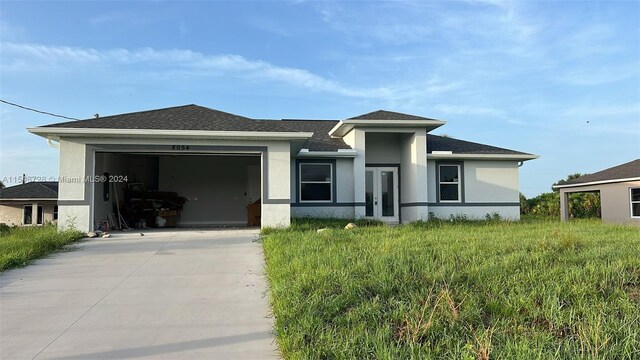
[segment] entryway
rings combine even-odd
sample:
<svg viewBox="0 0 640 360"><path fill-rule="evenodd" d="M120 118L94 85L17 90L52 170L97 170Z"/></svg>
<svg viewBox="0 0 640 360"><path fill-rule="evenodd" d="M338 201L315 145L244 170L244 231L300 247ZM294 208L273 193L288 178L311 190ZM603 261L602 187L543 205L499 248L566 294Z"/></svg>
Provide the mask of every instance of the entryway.
<svg viewBox="0 0 640 360"><path fill-rule="evenodd" d="M366 167L365 176L365 216L369 218L381 220L387 223L393 223L397 224L399 221L399 202L398 167Z"/></svg>

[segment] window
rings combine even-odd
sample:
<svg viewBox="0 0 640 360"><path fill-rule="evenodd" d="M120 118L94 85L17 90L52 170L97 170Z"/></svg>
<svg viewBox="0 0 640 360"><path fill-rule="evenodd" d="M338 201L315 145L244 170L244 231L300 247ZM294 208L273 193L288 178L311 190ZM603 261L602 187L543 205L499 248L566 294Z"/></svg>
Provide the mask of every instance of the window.
<svg viewBox="0 0 640 360"><path fill-rule="evenodd" d="M299 163L299 190L300 202L331 202L332 198L333 186L332 182L333 164L327 163Z"/></svg>
<svg viewBox="0 0 640 360"><path fill-rule="evenodd" d="M53 220L57 220L58 218L58 207L56 204L53 208Z"/></svg>
<svg viewBox="0 0 640 360"><path fill-rule="evenodd" d="M630 191L630 196L631 216L634 217L640 217L640 188L631 188Z"/></svg>
<svg viewBox="0 0 640 360"><path fill-rule="evenodd" d="M28 225L32 224L32 215L33 209L32 205L26 205L24 206L23 215L23 223L24 225Z"/></svg>
<svg viewBox="0 0 640 360"><path fill-rule="evenodd" d="M439 165L438 169L439 171L439 198L440 202L460 202L461 198L460 165Z"/></svg>

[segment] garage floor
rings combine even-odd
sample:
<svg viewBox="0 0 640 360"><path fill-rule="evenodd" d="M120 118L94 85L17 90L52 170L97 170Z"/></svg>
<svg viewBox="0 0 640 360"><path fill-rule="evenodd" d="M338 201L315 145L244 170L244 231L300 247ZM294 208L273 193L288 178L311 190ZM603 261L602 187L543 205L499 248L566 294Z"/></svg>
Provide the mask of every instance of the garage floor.
<svg viewBox="0 0 640 360"><path fill-rule="evenodd" d="M259 230L251 229L230 230L190 230L149 232L142 236L138 233L116 233L109 239L96 239L80 243L75 250L58 254L21 269L11 270L0 275L0 359L120 359L124 358L219 359L265 359L278 357L273 335L263 270L262 246L255 242Z"/></svg>

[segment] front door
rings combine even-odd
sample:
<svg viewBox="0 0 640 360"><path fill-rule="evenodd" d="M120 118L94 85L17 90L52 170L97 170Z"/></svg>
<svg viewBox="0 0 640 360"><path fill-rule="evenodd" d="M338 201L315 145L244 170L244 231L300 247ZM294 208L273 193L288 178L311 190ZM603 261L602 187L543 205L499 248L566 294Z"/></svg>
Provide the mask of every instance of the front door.
<svg viewBox="0 0 640 360"><path fill-rule="evenodd" d="M367 167L365 174L365 216L369 218L378 219L390 223L398 223L399 219L398 176L398 167Z"/></svg>

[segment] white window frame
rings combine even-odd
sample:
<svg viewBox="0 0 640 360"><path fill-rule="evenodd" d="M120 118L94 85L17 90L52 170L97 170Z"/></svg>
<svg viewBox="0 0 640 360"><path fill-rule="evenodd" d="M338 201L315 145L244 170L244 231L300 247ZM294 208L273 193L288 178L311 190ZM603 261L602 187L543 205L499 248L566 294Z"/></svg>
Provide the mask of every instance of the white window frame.
<svg viewBox="0 0 640 360"><path fill-rule="evenodd" d="M298 197L300 203L333 203L333 184L334 178L333 167L333 163L327 162L300 162L298 165ZM323 184L330 183L330 196L329 200L302 200L302 183L307 184L318 183ZM302 181L302 169L303 165L329 165L330 181Z"/></svg>
<svg viewBox="0 0 640 360"><path fill-rule="evenodd" d="M631 218L640 218L640 214L636 215L633 214L633 205L636 204L640 204L640 201L634 201L633 198L632 194L633 190L637 190L640 191L640 188L636 187L637 188L629 188L629 192L630 208L630 214Z"/></svg>
<svg viewBox="0 0 640 360"><path fill-rule="evenodd" d="M438 194L438 201L441 203L462 203L462 190L461 185L462 181L461 164L448 164L444 163L442 164L438 164L438 178L437 180L438 186L437 190ZM448 185L456 184L458 188L458 200L441 200L441 186L439 186L443 184L450 184ZM440 181L441 168L444 166L451 167L456 167L458 172L458 182L444 182Z"/></svg>

